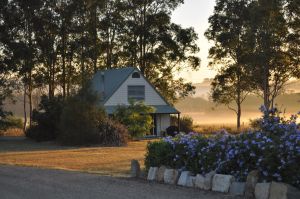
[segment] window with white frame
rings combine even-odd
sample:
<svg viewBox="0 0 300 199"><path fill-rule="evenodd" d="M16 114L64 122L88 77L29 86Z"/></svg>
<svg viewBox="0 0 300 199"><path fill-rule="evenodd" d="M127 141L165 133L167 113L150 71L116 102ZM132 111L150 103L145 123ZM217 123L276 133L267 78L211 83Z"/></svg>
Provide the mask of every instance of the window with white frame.
<svg viewBox="0 0 300 199"><path fill-rule="evenodd" d="M145 86L136 85L134 86L128 86L128 100L131 100L129 99L140 101L145 100Z"/></svg>

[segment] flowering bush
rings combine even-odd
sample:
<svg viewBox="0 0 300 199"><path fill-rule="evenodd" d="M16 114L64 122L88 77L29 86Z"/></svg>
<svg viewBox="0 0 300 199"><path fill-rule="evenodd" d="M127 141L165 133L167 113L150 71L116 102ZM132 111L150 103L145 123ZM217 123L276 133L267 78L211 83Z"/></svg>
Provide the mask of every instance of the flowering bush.
<svg viewBox="0 0 300 199"><path fill-rule="evenodd" d="M148 152L146 156L146 167L165 165L174 168L191 171L195 174L199 173L204 174L215 169L218 173L234 175L238 181L244 181L249 172L255 169L259 170L261 174L261 181L273 181L285 182L300 187L300 135L299 124L296 123L298 117L292 116L288 121L280 117L277 110L273 110L269 117L264 116L261 121L261 130L253 132L254 131L247 132L234 136L228 134L224 131L216 136L207 138L195 133L190 133L186 135L180 134L173 138L167 137L157 142L148 144ZM160 149L164 148L162 153L157 153L153 154L153 148Z"/></svg>

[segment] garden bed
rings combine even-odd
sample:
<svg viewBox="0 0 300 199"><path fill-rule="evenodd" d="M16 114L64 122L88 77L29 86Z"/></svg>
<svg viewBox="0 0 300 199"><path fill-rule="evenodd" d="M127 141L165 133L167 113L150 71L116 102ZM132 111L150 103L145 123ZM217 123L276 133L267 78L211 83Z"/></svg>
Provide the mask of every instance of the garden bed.
<svg viewBox="0 0 300 199"><path fill-rule="evenodd" d="M296 116L292 116L288 121L277 114L276 110L267 117L266 115L260 120L260 129L242 133L238 135L231 135L224 131L211 137L205 137L197 133L181 134L174 137L168 137L156 142L149 143L147 149L147 153L145 161L146 169L153 167L159 167L163 165L169 168L181 171L189 171L194 175L200 174L204 175L212 171L221 174L232 175L238 183L245 181L249 173L254 170L258 170L260 178L259 182L269 182L274 181L287 183L299 188L300 186L300 172L299 168L300 162L300 131Z"/></svg>

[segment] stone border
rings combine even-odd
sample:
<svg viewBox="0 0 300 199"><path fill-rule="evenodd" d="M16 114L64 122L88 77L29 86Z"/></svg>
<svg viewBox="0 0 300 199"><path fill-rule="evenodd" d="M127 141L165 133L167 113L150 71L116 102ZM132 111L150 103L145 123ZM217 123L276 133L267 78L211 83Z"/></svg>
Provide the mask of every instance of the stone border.
<svg viewBox="0 0 300 199"><path fill-rule="evenodd" d="M166 184L170 184L201 189L204 190L209 191L209 190L218 192L227 193L234 195L245 196L245 198L266 199L300 199L300 190L294 187L287 184L275 182L267 183L258 183L258 171L254 171L250 172L247 178L247 182L236 182L234 177L231 175L216 174L215 171L210 172L203 176L203 175L198 174L194 177L190 171L181 171L174 169L170 169L164 166L160 167L150 167L148 173L147 180L152 181L162 182Z"/></svg>

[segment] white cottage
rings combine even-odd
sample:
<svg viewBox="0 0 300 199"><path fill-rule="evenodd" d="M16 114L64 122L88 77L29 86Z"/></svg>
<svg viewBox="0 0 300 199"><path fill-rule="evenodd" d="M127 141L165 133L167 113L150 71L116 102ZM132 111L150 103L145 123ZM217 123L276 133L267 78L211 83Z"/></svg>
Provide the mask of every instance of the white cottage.
<svg viewBox="0 0 300 199"><path fill-rule="evenodd" d="M143 100L146 105L154 106L155 111L152 115L154 127L151 133L157 136L161 136L162 132L166 131L166 128L170 126L170 114L177 114L179 119L180 112L177 110L165 100L153 86L141 73L137 68L131 67L124 67L126 68L121 68L98 71L95 75L92 80L92 85L95 90L100 93L101 99L101 103L104 107L107 113L108 114L112 114L116 109L120 105L129 105L129 99L139 100Z"/></svg>

